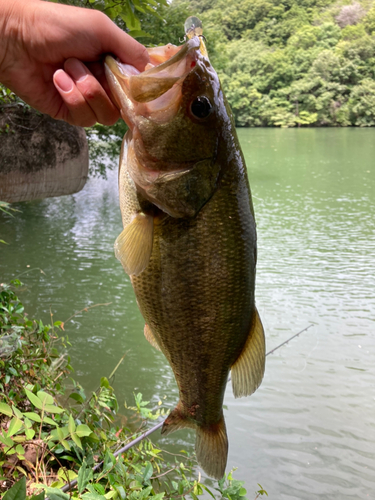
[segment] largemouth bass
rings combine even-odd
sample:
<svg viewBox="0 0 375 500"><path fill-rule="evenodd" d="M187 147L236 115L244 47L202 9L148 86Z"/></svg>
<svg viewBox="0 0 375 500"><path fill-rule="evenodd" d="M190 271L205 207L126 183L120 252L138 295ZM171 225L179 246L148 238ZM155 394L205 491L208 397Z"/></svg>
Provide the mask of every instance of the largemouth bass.
<svg viewBox="0 0 375 500"><path fill-rule="evenodd" d="M196 429L196 454L198 462L208 475L220 479L224 474L227 460L228 442L222 406L225 390L230 370L235 397L247 396L255 391L263 378L265 362L265 343L263 329L254 301L256 254L256 232L252 202L245 163L238 141L232 116L216 73L210 64L202 38L194 36L180 47L170 45L148 49L151 63L142 74L133 67L116 61L108 55L105 62L107 78L122 116L130 128L123 141L120 163L119 182L120 204L124 229L116 240L115 251L125 270L130 276L140 310L145 320L144 334L152 345L163 352L173 370L179 390L180 401L164 422L162 433L166 434L185 427Z"/></svg>

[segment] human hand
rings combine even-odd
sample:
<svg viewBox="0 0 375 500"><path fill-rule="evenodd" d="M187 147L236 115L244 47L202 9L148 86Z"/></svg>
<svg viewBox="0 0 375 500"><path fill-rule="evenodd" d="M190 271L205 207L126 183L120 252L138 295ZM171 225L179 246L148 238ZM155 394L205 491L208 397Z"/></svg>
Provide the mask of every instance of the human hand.
<svg viewBox="0 0 375 500"><path fill-rule="evenodd" d="M0 38L2 42L0 49L0 81L34 108L55 118L64 120L74 125L91 126L98 122L108 126L115 123L119 117L119 112L110 99L110 91L106 81L101 57L107 53L115 54L122 61L143 70L149 59L145 48L115 25L110 19L99 11L69 6L38 0L0 0Z"/></svg>

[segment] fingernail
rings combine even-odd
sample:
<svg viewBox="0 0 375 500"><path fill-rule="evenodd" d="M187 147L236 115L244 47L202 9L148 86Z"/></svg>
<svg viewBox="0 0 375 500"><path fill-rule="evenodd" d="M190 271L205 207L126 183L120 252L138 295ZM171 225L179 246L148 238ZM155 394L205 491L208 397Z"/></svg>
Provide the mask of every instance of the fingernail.
<svg viewBox="0 0 375 500"><path fill-rule="evenodd" d="M73 88L74 84L71 78L62 70L58 70L55 74L54 77L54 81L56 85L61 90L64 92L70 92Z"/></svg>
<svg viewBox="0 0 375 500"><path fill-rule="evenodd" d="M85 65L78 60L76 59L71 59L70 61L69 59L67 70L68 68L69 73L76 82L80 82L84 80L88 75L88 70Z"/></svg>

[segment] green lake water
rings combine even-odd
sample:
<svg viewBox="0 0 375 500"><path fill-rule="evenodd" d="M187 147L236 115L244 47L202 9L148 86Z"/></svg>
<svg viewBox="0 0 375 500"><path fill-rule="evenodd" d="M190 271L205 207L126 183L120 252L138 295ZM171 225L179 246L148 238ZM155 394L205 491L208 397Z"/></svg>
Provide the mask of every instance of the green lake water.
<svg viewBox="0 0 375 500"><path fill-rule="evenodd" d="M267 490L271 499L284 500L337 500L375 498L375 129L240 129L238 133L247 163L258 227L257 305L266 331L268 351L309 325L308 330L267 358L265 379L254 396L235 400L228 383L225 414L230 445L227 469L238 467L235 477L244 480L251 500L259 482ZM30 315L49 323L51 309L55 320L65 320L77 311L97 303L112 303L78 314L65 325L72 345L69 350L76 377L88 391L95 388L101 376L108 376L122 355L128 353L116 376L114 385L120 402L132 403L132 391L141 391L147 400L156 401L165 396L166 405L172 408L179 398L173 375L162 354L151 347L143 336L143 321L137 308L129 280L113 253L113 242L122 229L117 194L117 172L109 172L108 180L91 179L79 194L15 205L22 211L13 218L0 214L0 237L11 244L0 246L0 282L22 275L25 286L20 294ZM163 439L158 432L152 437L160 446L170 450L193 449L194 432L180 431Z"/></svg>

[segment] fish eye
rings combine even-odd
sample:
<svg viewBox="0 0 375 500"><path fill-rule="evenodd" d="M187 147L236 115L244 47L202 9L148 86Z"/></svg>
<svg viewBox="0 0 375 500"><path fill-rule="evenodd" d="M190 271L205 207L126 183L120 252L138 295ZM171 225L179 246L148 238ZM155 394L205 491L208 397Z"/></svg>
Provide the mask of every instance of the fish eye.
<svg viewBox="0 0 375 500"><path fill-rule="evenodd" d="M203 96L199 96L192 101L190 108L191 112L196 118L203 119L209 116L213 108L211 103L207 97Z"/></svg>

